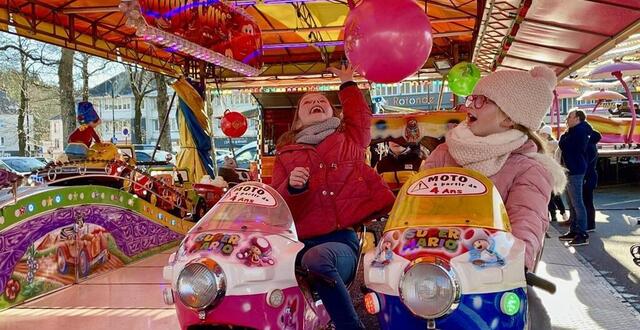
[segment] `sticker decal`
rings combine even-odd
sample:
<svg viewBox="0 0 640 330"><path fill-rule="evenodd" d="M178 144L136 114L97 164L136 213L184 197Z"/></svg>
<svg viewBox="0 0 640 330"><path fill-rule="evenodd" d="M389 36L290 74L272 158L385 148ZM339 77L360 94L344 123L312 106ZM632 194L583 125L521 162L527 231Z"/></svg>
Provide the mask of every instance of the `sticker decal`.
<svg viewBox="0 0 640 330"><path fill-rule="evenodd" d="M376 254L374 258L371 263L371 266L374 267L382 268L384 267L393 261L394 253L394 249L397 244L399 236L399 232L394 232L392 233L387 233L382 241L376 249Z"/></svg>
<svg viewBox="0 0 640 330"><path fill-rule="evenodd" d="M412 184L407 191L408 195L419 196L432 196L453 195L457 196L466 195L480 195L487 192L487 188L483 183L476 179L466 175L454 173L439 173L424 177L419 181Z"/></svg>
<svg viewBox="0 0 640 330"><path fill-rule="evenodd" d="M246 204L269 207L276 207L277 203L276 198L268 191L257 185L244 185L235 187L224 196L218 203L233 203Z"/></svg>
<svg viewBox="0 0 640 330"><path fill-rule="evenodd" d="M417 249L439 249L451 253L457 252L460 245L461 235L460 229L454 228L411 228L404 231L404 244L402 248L402 252L409 253Z"/></svg>
<svg viewBox="0 0 640 330"><path fill-rule="evenodd" d="M298 301L297 297L295 297L288 301L279 318L280 324L280 329L287 330L293 330L298 329L296 319L296 313L298 309Z"/></svg>
<svg viewBox="0 0 640 330"><path fill-rule="evenodd" d="M211 234L206 233L198 235L188 250L190 252L206 250L223 254L223 255L228 256L232 254L235 248L240 242L241 236L236 234L225 234L221 233Z"/></svg>
<svg viewBox="0 0 640 330"><path fill-rule="evenodd" d="M472 264L481 268L490 267L500 267L505 265L505 260L497 250L496 241L491 235L491 234L483 230L474 230L476 231L467 233L465 235L472 236L465 240L465 244L469 249L469 260Z"/></svg>
<svg viewBox="0 0 640 330"><path fill-rule="evenodd" d="M265 238L261 237L255 237L250 240L249 246L245 248L236 254L236 257L241 260L244 260L244 264L250 267L254 266L261 267L266 266L270 266L275 264L275 260L271 256L272 249L270 243Z"/></svg>

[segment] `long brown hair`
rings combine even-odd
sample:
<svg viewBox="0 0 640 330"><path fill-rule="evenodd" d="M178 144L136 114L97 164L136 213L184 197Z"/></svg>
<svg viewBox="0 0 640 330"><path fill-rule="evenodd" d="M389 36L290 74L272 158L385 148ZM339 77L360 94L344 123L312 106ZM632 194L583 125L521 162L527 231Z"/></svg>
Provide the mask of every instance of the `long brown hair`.
<svg viewBox="0 0 640 330"><path fill-rule="evenodd" d="M513 128L518 130L526 134L529 139L532 140L537 147L538 151L538 153L544 154L548 151L547 150L546 144L541 136L536 132L530 129L519 124L515 124Z"/></svg>
<svg viewBox="0 0 640 330"><path fill-rule="evenodd" d="M342 119L342 113L336 110L331 103L326 95L326 94L318 92L307 92L300 97L298 101L297 106L294 113L294 117L291 125L291 129L280 136L276 144L276 149L295 143L295 136L306 127L301 126L300 120L298 114L300 108L301 102L307 95L316 94L322 95L328 100L333 112L333 117L336 117ZM342 125L339 128L340 131L342 129Z"/></svg>

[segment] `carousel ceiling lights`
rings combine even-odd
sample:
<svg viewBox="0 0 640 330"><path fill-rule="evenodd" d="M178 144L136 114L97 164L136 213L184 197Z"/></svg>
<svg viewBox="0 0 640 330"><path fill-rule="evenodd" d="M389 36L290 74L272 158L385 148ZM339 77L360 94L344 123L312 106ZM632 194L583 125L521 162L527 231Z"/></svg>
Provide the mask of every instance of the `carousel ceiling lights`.
<svg viewBox="0 0 640 330"><path fill-rule="evenodd" d="M241 62L182 38L158 28L148 25L141 13L139 3L135 1L123 1L120 5L120 10L124 13L127 18L127 25L136 29L136 35L143 38L147 41L166 47L170 51L177 51L230 70L246 76L258 76L261 72L261 70Z"/></svg>

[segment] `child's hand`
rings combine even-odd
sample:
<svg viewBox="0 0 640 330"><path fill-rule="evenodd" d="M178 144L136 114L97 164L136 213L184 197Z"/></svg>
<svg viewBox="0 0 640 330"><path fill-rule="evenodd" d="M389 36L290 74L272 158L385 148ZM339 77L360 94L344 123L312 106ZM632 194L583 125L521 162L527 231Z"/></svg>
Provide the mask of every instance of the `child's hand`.
<svg viewBox="0 0 640 330"><path fill-rule="evenodd" d="M309 178L309 172L308 168L300 167L295 167L290 174L289 181L289 186L296 189L300 189L304 188L304 187L307 182Z"/></svg>
<svg viewBox="0 0 640 330"><path fill-rule="evenodd" d="M327 70L328 71L336 75L341 81L341 83L343 83L354 80L353 75L354 70L353 69L351 64L350 64L345 68L343 64L340 69L332 67L328 67Z"/></svg>

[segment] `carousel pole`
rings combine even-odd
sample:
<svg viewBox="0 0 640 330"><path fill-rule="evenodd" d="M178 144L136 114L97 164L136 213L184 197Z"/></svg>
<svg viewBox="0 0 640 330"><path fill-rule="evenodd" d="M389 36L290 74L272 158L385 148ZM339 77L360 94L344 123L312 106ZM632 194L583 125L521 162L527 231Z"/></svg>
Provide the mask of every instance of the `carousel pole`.
<svg viewBox="0 0 640 330"><path fill-rule="evenodd" d="M626 138L626 143L632 143L633 133L635 129L636 123L636 113L635 113L633 97L627 84L622 77L622 72L620 71L610 73L614 76L619 80L625 90L628 99L629 111L631 112L632 116L631 126L630 127L629 132Z"/></svg>
<svg viewBox="0 0 640 330"><path fill-rule="evenodd" d="M554 88L553 95L553 99L552 104L550 108L550 110L549 117L550 115L549 122L549 126L553 127L553 122L554 118L553 117L555 113L557 110L558 99L556 90Z"/></svg>
<svg viewBox="0 0 640 330"><path fill-rule="evenodd" d="M556 128L557 126L556 135L556 139L559 140L560 138L560 101L558 97L557 96L557 92L554 91L554 94L556 98L554 104L556 111Z"/></svg>
<svg viewBox="0 0 640 330"><path fill-rule="evenodd" d="M438 99L436 111L440 111L441 106L443 97L445 80L446 80L446 75L444 75L442 79L442 83L439 94Z"/></svg>
<svg viewBox="0 0 640 330"><path fill-rule="evenodd" d="M170 102L168 110L165 115L163 119L161 130L158 137L154 150L153 149L151 160L154 161L156 152L159 147L160 141L165 131L167 122L168 122L169 117L171 110L172 112L172 107L176 96L176 92L174 91Z"/></svg>
<svg viewBox="0 0 640 330"><path fill-rule="evenodd" d="M601 99L597 100L597 101L593 109L592 108L592 113L595 113L596 110L599 105L605 100L602 99Z"/></svg>

